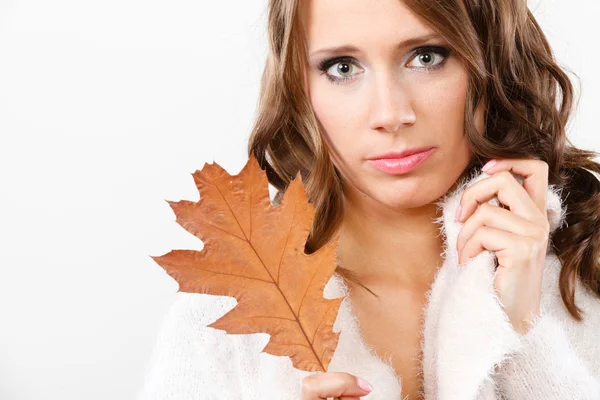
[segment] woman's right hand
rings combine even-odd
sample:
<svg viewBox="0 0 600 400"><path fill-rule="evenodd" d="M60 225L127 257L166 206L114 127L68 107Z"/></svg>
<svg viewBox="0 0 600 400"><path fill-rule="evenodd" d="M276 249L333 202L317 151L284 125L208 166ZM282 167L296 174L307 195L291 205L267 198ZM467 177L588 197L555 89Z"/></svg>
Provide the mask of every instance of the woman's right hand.
<svg viewBox="0 0 600 400"><path fill-rule="evenodd" d="M333 398L337 400L359 400L361 396L365 396L372 391L371 385L363 379L347 373L341 372L324 372L313 375L310 375L304 378L302 388L303 400L319 400Z"/></svg>

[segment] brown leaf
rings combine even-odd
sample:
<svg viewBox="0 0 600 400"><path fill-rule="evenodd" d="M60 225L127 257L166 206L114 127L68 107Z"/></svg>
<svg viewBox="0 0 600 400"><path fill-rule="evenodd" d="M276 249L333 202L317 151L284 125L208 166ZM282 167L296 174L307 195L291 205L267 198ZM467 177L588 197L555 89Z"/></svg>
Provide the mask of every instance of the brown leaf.
<svg viewBox="0 0 600 400"><path fill-rule="evenodd" d="M232 176L216 163L204 165L202 169L192 174L201 197L198 202L185 201L168 202L175 213L177 223L203 241L203 250L173 250L163 256L151 257L179 283L179 291L236 297L238 303L233 309L209 326L233 334L268 333L272 336L263 351L278 356L290 356L295 368L310 371L326 371L338 342L339 334L332 331L333 325L343 298L327 299L323 298L323 290L336 267L337 238L310 255L304 254L304 247L314 215L314 206L308 202L299 172L289 185L279 206L273 206L270 202L267 179L253 155L239 174Z"/></svg>

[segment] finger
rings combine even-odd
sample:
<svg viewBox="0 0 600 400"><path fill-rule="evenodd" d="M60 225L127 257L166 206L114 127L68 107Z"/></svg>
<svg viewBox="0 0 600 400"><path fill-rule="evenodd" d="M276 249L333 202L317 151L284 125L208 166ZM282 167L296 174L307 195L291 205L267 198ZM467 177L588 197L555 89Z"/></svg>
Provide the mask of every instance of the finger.
<svg viewBox="0 0 600 400"><path fill-rule="evenodd" d="M458 221L463 222L472 215L480 204L489 201L496 195L499 201L509 207L511 212L514 212L518 216L531 221L547 221L546 213L541 214L529 195L524 188L514 177L509 171L501 171L489 177L481 180L464 190L460 203L462 207L462 211Z"/></svg>
<svg viewBox="0 0 600 400"><path fill-rule="evenodd" d="M548 164L542 160L522 159L496 159L496 163L484 172L490 175L500 171L511 171L524 177L523 186L532 199L534 203L541 213L545 215L547 206L547 192L549 169Z"/></svg>
<svg viewBox="0 0 600 400"><path fill-rule="evenodd" d="M544 235L542 228L528 220L521 218L510 211L501 207L487 203L483 203L478 208L473 215L466 220L459 233L457 239L457 249L459 254L462 252L464 245L467 241L479 228L484 226L507 231L520 236L541 237Z"/></svg>
<svg viewBox="0 0 600 400"><path fill-rule="evenodd" d="M483 226L479 228L466 242L459 257L459 264L463 264L484 250L494 251L500 264L504 267L512 267L511 262L517 263L529 256L531 252L531 245L534 239L513 234L513 233Z"/></svg>
<svg viewBox="0 0 600 400"><path fill-rule="evenodd" d="M359 378L350 374L342 372L327 372L306 377L303 381L303 394L304 398L313 400L320 399L326 399L330 397L338 398L344 396L355 397L366 396L370 391L364 389L359 386Z"/></svg>

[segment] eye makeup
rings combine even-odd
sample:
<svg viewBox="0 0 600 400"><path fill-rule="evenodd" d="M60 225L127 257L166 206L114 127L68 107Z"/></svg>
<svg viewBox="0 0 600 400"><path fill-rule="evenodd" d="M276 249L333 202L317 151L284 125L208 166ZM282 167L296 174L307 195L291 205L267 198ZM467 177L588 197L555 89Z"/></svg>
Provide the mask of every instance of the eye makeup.
<svg viewBox="0 0 600 400"><path fill-rule="evenodd" d="M428 45L419 47L413 50L411 55L407 63L408 64L415 58L425 54L435 54L434 60L440 57L442 60L431 66L413 67L408 67L415 70L420 70L428 72L432 72L443 67L444 66L451 51L447 46ZM318 63L317 68L328 78L332 83L339 84L352 80L352 77L337 77L328 73L328 70L334 65L342 63L347 64L351 66L358 67L359 65L353 57L345 56L338 57L325 59Z"/></svg>

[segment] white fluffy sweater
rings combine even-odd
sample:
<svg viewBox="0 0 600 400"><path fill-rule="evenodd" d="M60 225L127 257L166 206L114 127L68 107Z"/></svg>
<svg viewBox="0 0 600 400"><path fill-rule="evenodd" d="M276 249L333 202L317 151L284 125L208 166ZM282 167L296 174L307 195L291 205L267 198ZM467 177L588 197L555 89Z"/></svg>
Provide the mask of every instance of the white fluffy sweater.
<svg viewBox="0 0 600 400"><path fill-rule="evenodd" d="M422 368L425 399L457 400L540 399L600 399L600 299L577 282L575 303L584 311L584 323L578 323L571 318L563 304L558 288L559 260L548 245L543 284L541 315L528 333L521 335L514 331L493 288L495 254L485 250L459 269L455 242L462 224L453 220L456 208L465 188L489 175L480 171L466 180L453 192L443 197L438 204L444 212L437 221L444 236L444 263L437 273L424 307ZM206 326L221 317L238 303L234 297L178 292L177 299L167 315L153 354L138 400L301 400L302 378L315 373L294 369L290 357L281 357L261 352L271 337L265 333L233 335ZM401 378L396 375L390 360L382 360L362 339L357 321L346 298L341 304L333 331L342 331L328 371L343 371L367 379L375 389L363 399L376 400L402 399ZM561 203L558 191L550 185L547 200L551 232L563 224L566 210ZM348 295L348 287L336 272L325 287L324 298L335 298ZM499 205L495 197L490 203Z"/></svg>

